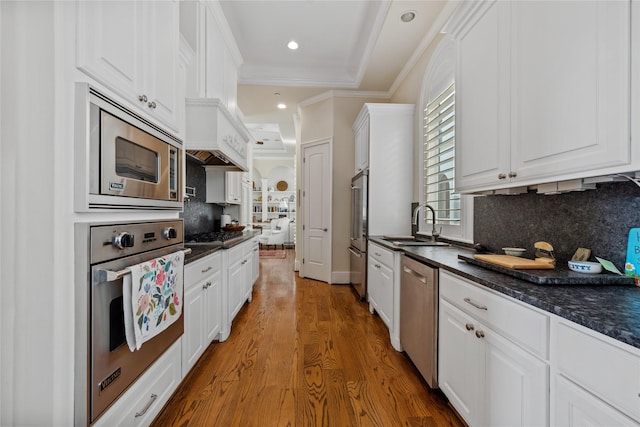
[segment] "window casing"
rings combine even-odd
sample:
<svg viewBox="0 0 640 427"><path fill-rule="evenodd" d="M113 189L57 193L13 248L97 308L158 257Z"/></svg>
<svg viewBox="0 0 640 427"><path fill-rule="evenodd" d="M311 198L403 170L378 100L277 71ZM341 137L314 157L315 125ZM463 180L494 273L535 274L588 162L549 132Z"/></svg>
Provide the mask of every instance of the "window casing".
<svg viewBox="0 0 640 427"><path fill-rule="evenodd" d="M425 136L417 142L422 159L418 165L420 175L420 187L415 190L420 203L428 203L436 212L436 229L441 231L440 235L445 238L469 243L473 242L473 196L456 194L455 189L455 158L456 154L455 143L455 98L460 96L455 91L456 46L452 36L446 34L439 43L428 63L424 75L420 101L424 109L416 127L419 135ZM425 209L419 216L418 233L430 235L433 227L431 216Z"/></svg>

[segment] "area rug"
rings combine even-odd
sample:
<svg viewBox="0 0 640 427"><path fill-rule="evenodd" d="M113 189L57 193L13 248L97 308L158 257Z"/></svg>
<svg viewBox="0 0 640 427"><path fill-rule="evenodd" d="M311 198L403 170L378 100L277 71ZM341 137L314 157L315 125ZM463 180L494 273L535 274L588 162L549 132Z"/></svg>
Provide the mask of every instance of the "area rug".
<svg viewBox="0 0 640 427"><path fill-rule="evenodd" d="M286 258L286 251L284 250L260 250L259 252L259 256L260 258L271 259L282 259Z"/></svg>

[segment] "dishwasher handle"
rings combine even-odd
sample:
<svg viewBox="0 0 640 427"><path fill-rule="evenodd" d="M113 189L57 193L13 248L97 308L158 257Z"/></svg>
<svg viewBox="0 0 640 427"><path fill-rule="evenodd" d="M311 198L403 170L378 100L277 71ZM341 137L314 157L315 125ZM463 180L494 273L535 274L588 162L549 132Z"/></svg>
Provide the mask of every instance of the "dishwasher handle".
<svg viewBox="0 0 640 427"><path fill-rule="evenodd" d="M404 272L405 272L412 275L423 283L427 285L427 281L426 277L411 269L405 266L403 266L403 268Z"/></svg>

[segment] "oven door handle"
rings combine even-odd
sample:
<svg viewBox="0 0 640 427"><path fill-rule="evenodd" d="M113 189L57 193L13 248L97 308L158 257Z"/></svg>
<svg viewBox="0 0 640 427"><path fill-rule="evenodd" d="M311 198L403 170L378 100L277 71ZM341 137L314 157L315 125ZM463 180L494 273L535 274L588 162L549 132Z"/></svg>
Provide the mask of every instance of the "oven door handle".
<svg viewBox="0 0 640 427"><path fill-rule="evenodd" d="M109 282L118 280L131 273L130 268L125 268L118 271L114 271L103 269L99 269L100 279L101 282ZM182 248L175 252L183 251L185 255L192 252L192 248Z"/></svg>

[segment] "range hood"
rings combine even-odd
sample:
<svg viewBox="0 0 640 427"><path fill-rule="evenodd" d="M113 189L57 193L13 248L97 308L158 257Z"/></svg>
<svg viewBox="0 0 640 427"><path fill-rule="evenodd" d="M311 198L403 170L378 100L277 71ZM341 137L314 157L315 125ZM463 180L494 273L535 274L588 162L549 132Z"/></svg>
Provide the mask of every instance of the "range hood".
<svg viewBox="0 0 640 427"><path fill-rule="evenodd" d="M199 161L204 165L217 166L229 171L248 171L247 164L247 145L250 139L250 135L243 123L233 116L219 99L187 98L186 103L186 120L185 147L187 154Z"/></svg>

